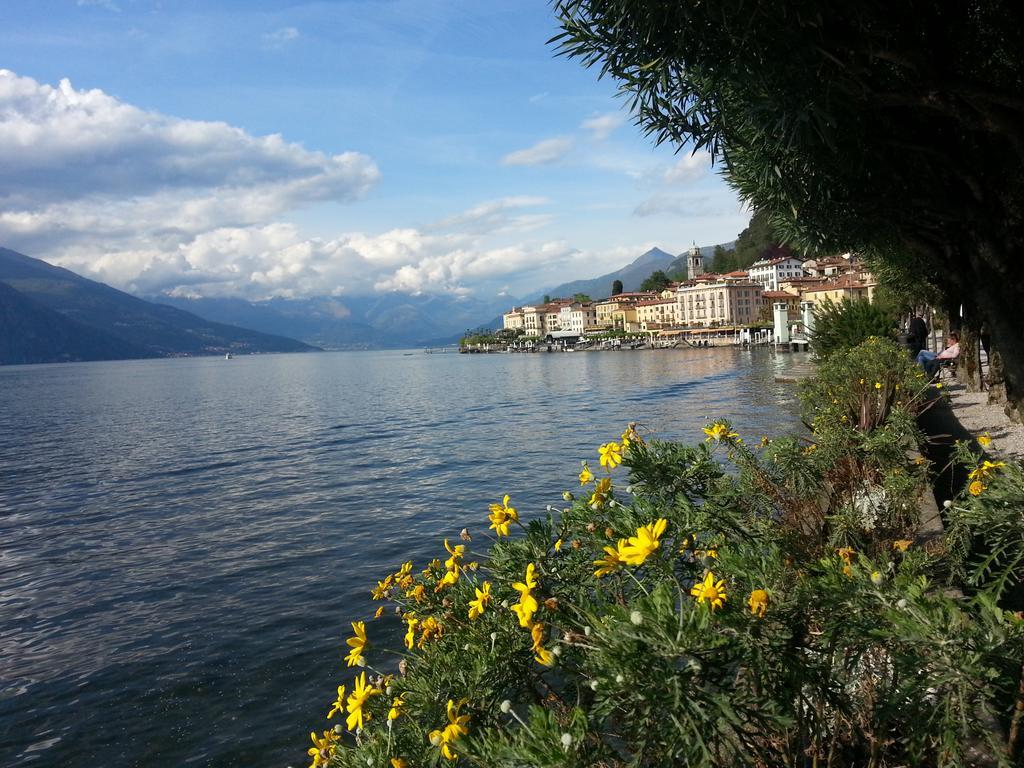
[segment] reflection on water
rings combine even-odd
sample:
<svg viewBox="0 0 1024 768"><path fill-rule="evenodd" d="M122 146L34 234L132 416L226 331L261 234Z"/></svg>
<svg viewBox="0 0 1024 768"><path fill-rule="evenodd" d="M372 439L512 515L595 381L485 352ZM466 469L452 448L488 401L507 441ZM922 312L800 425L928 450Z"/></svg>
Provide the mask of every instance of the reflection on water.
<svg viewBox="0 0 1024 768"><path fill-rule="evenodd" d="M466 527L484 530L488 503L510 492L522 513L539 512L573 484L581 458L597 459L595 449L634 419L663 439L700 440L705 422L726 415L746 435L797 429L795 390L772 379L795 358L756 351L686 349L630 352L471 356L385 352L99 363L0 368L0 765L74 762L75 766L283 765L302 761L309 727L320 724L342 668L339 646L349 621L370 611L365 592L374 576L411 556L419 563L437 554L440 538Z"/></svg>

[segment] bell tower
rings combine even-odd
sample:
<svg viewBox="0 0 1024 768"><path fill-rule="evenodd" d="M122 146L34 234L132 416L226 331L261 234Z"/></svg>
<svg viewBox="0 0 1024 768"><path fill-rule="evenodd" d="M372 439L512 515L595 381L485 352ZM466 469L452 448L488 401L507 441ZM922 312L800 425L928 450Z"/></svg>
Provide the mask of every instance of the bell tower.
<svg viewBox="0 0 1024 768"><path fill-rule="evenodd" d="M688 279L693 279L704 274L704 260L700 248L694 243L688 251L687 264L687 275Z"/></svg>

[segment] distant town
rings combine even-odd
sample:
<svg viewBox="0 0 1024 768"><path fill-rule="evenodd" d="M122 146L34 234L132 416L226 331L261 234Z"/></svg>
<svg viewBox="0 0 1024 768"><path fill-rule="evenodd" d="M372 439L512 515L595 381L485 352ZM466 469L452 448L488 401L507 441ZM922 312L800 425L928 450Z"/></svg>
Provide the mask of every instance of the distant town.
<svg viewBox="0 0 1024 768"><path fill-rule="evenodd" d="M671 346L682 342L704 345L736 342L781 341L777 328L786 326L785 340L789 340L789 325L800 329L807 311L826 301L837 303L845 298L873 300L877 280L851 253L816 259L803 259L791 254L758 260L747 269L723 273L706 272L702 251L694 245L687 254L687 279L680 281L667 281L660 290L614 293L608 297L595 300L585 296L550 298L543 303L513 307L503 315L503 332L499 332L509 349L531 349L542 343L577 346L612 342L628 336L656 346ZM465 346L474 347L474 339L467 339Z"/></svg>

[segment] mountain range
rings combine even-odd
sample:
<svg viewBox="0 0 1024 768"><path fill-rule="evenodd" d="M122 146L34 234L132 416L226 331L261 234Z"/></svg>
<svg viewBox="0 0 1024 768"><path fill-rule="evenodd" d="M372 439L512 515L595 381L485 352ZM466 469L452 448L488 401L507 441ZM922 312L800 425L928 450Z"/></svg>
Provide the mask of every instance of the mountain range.
<svg viewBox="0 0 1024 768"><path fill-rule="evenodd" d="M613 281L621 280L625 292L638 291L643 281L656 271L660 270L670 274L686 274L686 252L675 256L659 248L655 247L642 254L629 264L618 270L592 279L578 280L562 284L535 296L531 296L528 301L540 301L545 294L554 297L569 297L579 294L585 294L594 299L605 298L611 294ZM717 245L700 247L702 255L709 261ZM730 248L733 243L725 243L723 247Z"/></svg>
<svg viewBox="0 0 1024 768"><path fill-rule="evenodd" d="M52 362L241 353L314 351L315 347L293 339L210 321L174 307L148 302L64 269L4 248L0 248L0 364Z"/></svg>
<svg viewBox="0 0 1024 768"><path fill-rule="evenodd" d="M338 349L403 348L453 343L469 328L501 326L501 314L514 305L539 302L544 294L563 297L583 293L595 299L610 295L614 280L622 280L624 291L635 291L652 272L685 273L685 254L676 256L654 247L620 269L595 278L564 283L535 296L482 298L431 294L412 295L395 292L372 295L250 301L239 298L216 298L161 295L139 298L14 251L0 248L0 364L236 353L307 351L319 348ZM714 245L701 249L710 258Z"/></svg>

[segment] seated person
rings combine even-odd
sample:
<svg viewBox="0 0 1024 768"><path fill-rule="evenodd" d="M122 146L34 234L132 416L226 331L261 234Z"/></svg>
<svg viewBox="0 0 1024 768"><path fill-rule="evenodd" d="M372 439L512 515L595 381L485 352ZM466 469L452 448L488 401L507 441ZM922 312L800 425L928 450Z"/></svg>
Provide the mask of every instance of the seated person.
<svg viewBox="0 0 1024 768"><path fill-rule="evenodd" d="M959 334L956 332L951 332L947 341L947 347L937 354L928 350L921 350L916 357L916 362L921 365L929 377L934 377L938 370L944 360L956 360L959 356L960 352L959 341Z"/></svg>

